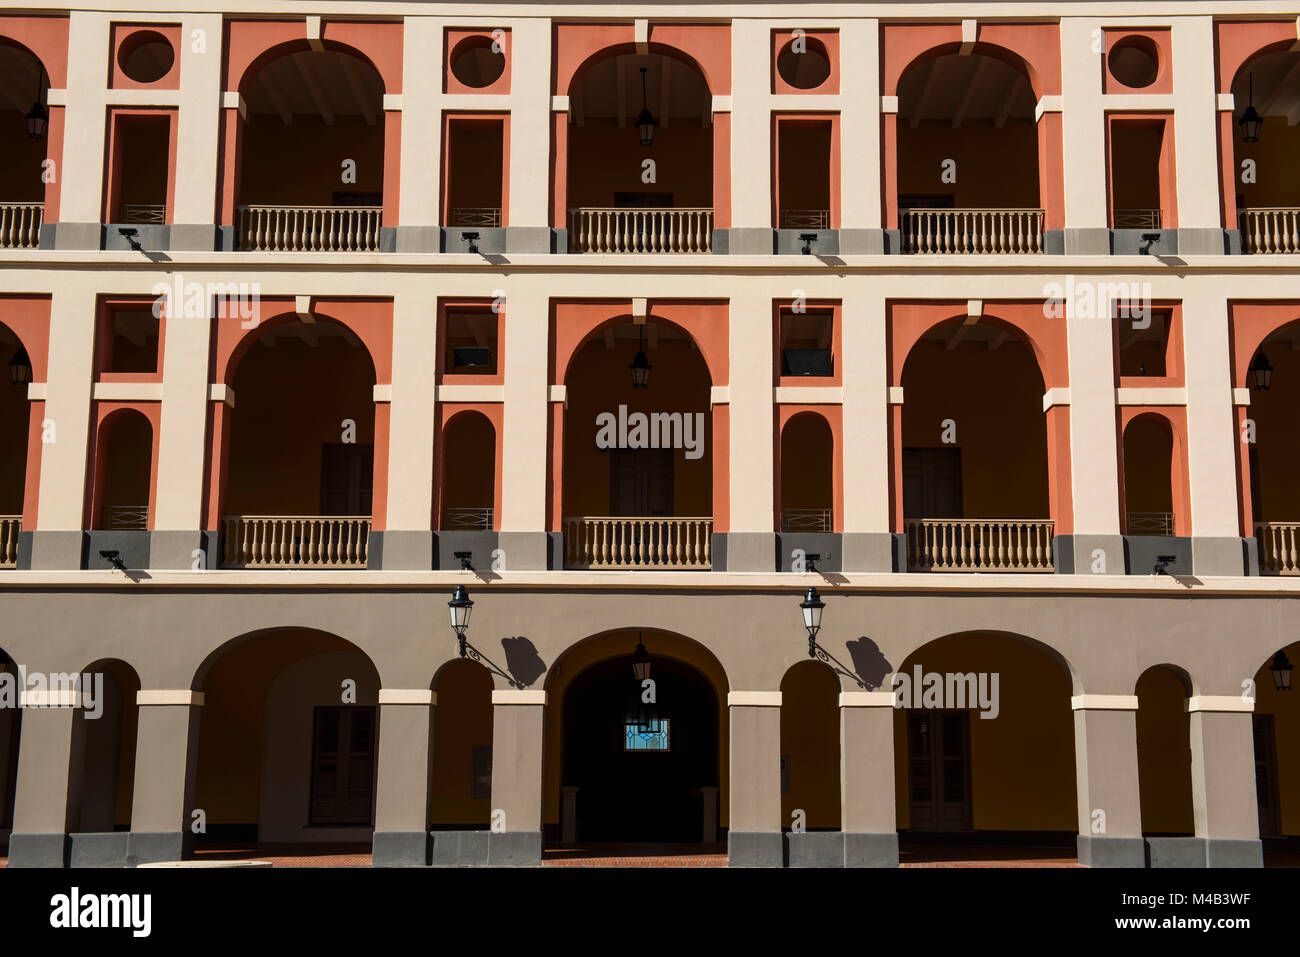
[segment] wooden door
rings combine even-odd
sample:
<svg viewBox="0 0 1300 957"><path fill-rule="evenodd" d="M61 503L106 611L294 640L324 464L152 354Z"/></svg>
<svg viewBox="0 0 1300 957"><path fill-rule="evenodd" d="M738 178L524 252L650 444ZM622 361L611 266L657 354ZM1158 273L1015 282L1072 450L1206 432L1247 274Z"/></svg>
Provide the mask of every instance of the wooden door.
<svg viewBox="0 0 1300 957"><path fill-rule="evenodd" d="M1278 824L1277 777L1276 754L1273 715L1265 714L1252 714L1255 770L1260 837L1278 836Z"/></svg>
<svg viewBox="0 0 1300 957"><path fill-rule="evenodd" d="M971 829L969 711L909 710L907 716L909 771L909 828L920 830L961 831Z"/></svg>
<svg viewBox="0 0 1300 957"><path fill-rule="evenodd" d="M954 519L963 517L961 477L961 457L959 448L909 448L903 452L904 518Z"/></svg>
<svg viewBox="0 0 1300 957"><path fill-rule="evenodd" d="M673 451L666 449L637 449L633 450L614 450L611 455L610 514L614 516L670 516L673 512Z"/></svg>
<svg viewBox="0 0 1300 957"><path fill-rule="evenodd" d="M315 709L310 824L371 824L375 768L376 709L365 706L319 707Z"/></svg>
<svg viewBox="0 0 1300 957"><path fill-rule="evenodd" d="M322 447L321 492L321 515L336 515L370 516L372 510L373 488L373 445L333 444Z"/></svg>

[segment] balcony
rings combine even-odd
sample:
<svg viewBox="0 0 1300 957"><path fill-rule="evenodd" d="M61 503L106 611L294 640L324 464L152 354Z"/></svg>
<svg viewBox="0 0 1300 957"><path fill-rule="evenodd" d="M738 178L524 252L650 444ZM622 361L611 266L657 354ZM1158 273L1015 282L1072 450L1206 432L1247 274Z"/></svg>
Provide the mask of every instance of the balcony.
<svg viewBox="0 0 1300 957"><path fill-rule="evenodd" d="M442 526L443 530L466 531L491 531L493 527L493 521L494 511L492 507L448 507L443 510L443 519Z"/></svg>
<svg viewBox="0 0 1300 957"><path fill-rule="evenodd" d="M501 209L497 207L451 207L448 225L454 227L467 227L498 228L502 226L501 215Z"/></svg>
<svg viewBox="0 0 1300 957"><path fill-rule="evenodd" d="M1128 511L1126 515L1126 533L1130 535L1165 536L1172 536L1176 535L1174 516L1172 512L1148 512Z"/></svg>
<svg viewBox="0 0 1300 957"><path fill-rule="evenodd" d="M297 568L366 568L371 516L270 516L236 515L223 517L223 567L276 569Z"/></svg>
<svg viewBox="0 0 1300 957"><path fill-rule="evenodd" d="M13 568L17 566L18 544L22 520L21 516L13 515L9 516L0 516L0 568Z"/></svg>
<svg viewBox="0 0 1300 957"><path fill-rule="evenodd" d="M1291 254L1300 253L1300 207L1259 207L1240 210L1240 228L1242 252L1248 254Z"/></svg>
<svg viewBox="0 0 1300 957"><path fill-rule="evenodd" d="M1043 233L1044 211L1040 209L973 209L912 208L900 210L899 219L903 252L907 254L1041 254L1043 250Z"/></svg>
<svg viewBox="0 0 1300 957"><path fill-rule="evenodd" d="M14 203L0 203L0 248L38 248L40 232L43 216L43 203Z"/></svg>
<svg viewBox="0 0 1300 957"><path fill-rule="evenodd" d="M1254 525L1254 533L1258 543L1259 567L1261 575L1272 575L1293 576L1300 575L1300 547L1297 540L1300 535L1300 523L1261 522Z"/></svg>
<svg viewBox="0 0 1300 957"><path fill-rule="evenodd" d="M911 572L946 571L1054 573L1053 539L1054 522L1050 520L994 520L908 519L904 521L907 545L907 570Z"/></svg>
<svg viewBox="0 0 1300 957"><path fill-rule="evenodd" d="M713 517L634 517L584 516L564 518L565 567L571 569L604 570L710 570Z"/></svg>
<svg viewBox="0 0 1300 957"><path fill-rule="evenodd" d="M1113 210L1113 229L1145 229L1158 230L1162 229L1163 214L1161 209L1147 208L1117 208Z"/></svg>
<svg viewBox="0 0 1300 957"><path fill-rule="evenodd" d="M242 251L277 252L366 252L379 250L383 207L379 206L313 206L247 205L237 207L237 248Z"/></svg>
<svg viewBox="0 0 1300 957"><path fill-rule="evenodd" d="M712 251L713 213L712 208L643 208L582 207L568 209L569 248L571 252L612 254L619 253L708 253Z"/></svg>
<svg viewBox="0 0 1300 957"><path fill-rule="evenodd" d="M799 532L826 533L833 531L832 520L832 509L826 508L783 508L781 513L782 521L782 531L786 533Z"/></svg>
<svg viewBox="0 0 1300 957"><path fill-rule="evenodd" d="M148 515L149 509L147 505L118 505L114 506L105 506L103 512L103 528L109 530L144 530L148 528Z"/></svg>
<svg viewBox="0 0 1300 957"><path fill-rule="evenodd" d="M782 229L797 229L822 230L830 228L830 211L825 209L792 209L779 211L778 227Z"/></svg>

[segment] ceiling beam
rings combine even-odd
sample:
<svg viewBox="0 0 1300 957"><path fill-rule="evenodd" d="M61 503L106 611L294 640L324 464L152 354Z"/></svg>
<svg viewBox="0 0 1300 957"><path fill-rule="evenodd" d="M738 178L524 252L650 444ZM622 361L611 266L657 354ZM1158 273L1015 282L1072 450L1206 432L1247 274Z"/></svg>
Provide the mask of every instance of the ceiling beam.
<svg viewBox="0 0 1300 957"><path fill-rule="evenodd" d="M996 333L992 339L988 340L988 345L987 347L989 351L995 351L1003 345L1011 337L1011 333L1005 329L1001 329Z"/></svg>
<svg viewBox="0 0 1300 957"><path fill-rule="evenodd" d="M314 323L298 322L293 322L288 324L296 336L313 349L319 345L319 336Z"/></svg>
<svg viewBox="0 0 1300 957"><path fill-rule="evenodd" d="M1278 101L1287 91L1300 72L1300 58L1297 58L1286 72L1273 87L1266 96L1262 96L1258 110L1261 115L1268 115Z"/></svg>
<svg viewBox="0 0 1300 957"><path fill-rule="evenodd" d="M15 69L16 65L11 61L6 64L0 77L0 86L3 90L5 97L14 108L20 112L25 114L34 101L28 97L34 97L36 88L31 77L27 75L25 70Z"/></svg>
<svg viewBox="0 0 1300 957"><path fill-rule="evenodd" d="M376 113L366 94L359 70L359 64L354 58L345 54L340 54L339 58L349 87L367 125L376 126Z"/></svg>
<svg viewBox="0 0 1300 957"><path fill-rule="evenodd" d="M938 88L943 68L943 58L938 58L931 61L932 65L923 83L922 90L910 120L910 127L914 129L918 127L924 116L925 111L934 92Z"/></svg>
<svg viewBox="0 0 1300 957"><path fill-rule="evenodd" d="M285 125L292 125L292 113L283 97L274 83L269 68L260 72L257 78L277 114Z"/></svg>
<svg viewBox="0 0 1300 957"><path fill-rule="evenodd" d="M319 113L327 126L334 126L334 113L318 83L302 59L306 54L297 53L289 55Z"/></svg>
<svg viewBox="0 0 1300 957"><path fill-rule="evenodd" d="M979 315L968 316L956 327L946 343L945 347L947 351L953 351L965 338L974 325L979 322Z"/></svg>
<svg viewBox="0 0 1300 957"><path fill-rule="evenodd" d="M995 119L994 126L998 129L1003 128L1009 117L1026 83L1026 79L1024 75L1017 72L1016 78L1007 94L1003 103Z"/></svg>
<svg viewBox="0 0 1300 957"><path fill-rule="evenodd" d="M614 335L613 326L608 326L603 332L604 343L607 350L613 350L615 346L614 341Z"/></svg>
<svg viewBox="0 0 1300 957"><path fill-rule="evenodd" d="M980 57L972 76L967 86L957 109L951 121L951 128L959 129L974 101L977 92L990 66L991 57Z"/></svg>

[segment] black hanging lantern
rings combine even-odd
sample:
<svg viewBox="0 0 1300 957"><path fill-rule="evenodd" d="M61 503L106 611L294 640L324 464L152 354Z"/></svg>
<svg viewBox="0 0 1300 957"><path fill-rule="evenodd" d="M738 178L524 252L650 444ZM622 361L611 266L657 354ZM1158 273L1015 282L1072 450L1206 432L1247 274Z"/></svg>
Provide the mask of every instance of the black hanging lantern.
<svg viewBox="0 0 1300 957"><path fill-rule="evenodd" d="M33 369L27 352L21 344L9 362L9 367L13 384L18 385L26 385L32 381Z"/></svg>
<svg viewBox="0 0 1300 957"><path fill-rule="evenodd" d="M634 652L632 665L635 677L638 682L643 682L649 678L651 669L651 659L639 635L638 644Z"/></svg>
<svg viewBox="0 0 1300 957"><path fill-rule="evenodd" d="M30 139L43 139L46 133L48 121L48 110L41 102L44 74L43 64L39 65L37 95L33 105L26 115L27 129Z"/></svg>
<svg viewBox="0 0 1300 957"><path fill-rule="evenodd" d="M1245 143L1254 143L1258 142L1263 121L1263 117L1257 112L1253 104L1253 72L1249 78L1250 101L1247 108L1238 121L1242 131L1242 138Z"/></svg>
<svg viewBox="0 0 1300 957"><path fill-rule="evenodd" d="M644 351L644 324L641 327L638 350L633 360L628 366L632 376L632 388L637 389L647 389L652 366L649 362Z"/></svg>
<svg viewBox="0 0 1300 957"><path fill-rule="evenodd" d="M464 585L457 585L452 598L448 603L450 614L451 625L458 638L460 657L467 657L465 633L467 629L473 604Z"/></svg>
<svg viewBox="0 0 1300 957"><path fill-rule="evenodd" d="M1274 368L1261 350L1255 354L1249 367L1253 389L1260 391L1268 391L1271 383L1271 378Z"/></svg>
<svg viewBox="0 0 1300 957"><path fill-rule="evenodd" d="M1275 688L1279 691L1287 691L1291 690L1293 670L1293 666L1284 652L1279 650L1270 666L1275 684Z"/></svg>
<svg viewBox="0 0 1300 957"><path fill-rule="evenodd" d="M649 146L653 145L654 132L657 124L647 107L646 88L646 81L647 67L640 67L642 81L643 105L635 121L638 130L640 145Z"/></svg>
<svg viewBox="0 0 1300 957"><path fill-rule="evenodd" d="M809 586L804 599L800 604L804 626L808 633L809 651L809 657L816 657L815 647L816 638L821 626L821 622L824 605L815 586Z"/></svg>

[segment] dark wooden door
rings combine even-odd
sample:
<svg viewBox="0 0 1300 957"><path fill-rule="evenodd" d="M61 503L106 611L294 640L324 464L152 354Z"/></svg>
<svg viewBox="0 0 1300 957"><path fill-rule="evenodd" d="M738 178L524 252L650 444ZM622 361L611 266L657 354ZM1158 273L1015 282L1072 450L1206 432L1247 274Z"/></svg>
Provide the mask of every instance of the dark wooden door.
<svg viewBox="0 0 1300 957"><path fill-rule="evenodd" d="M376 713L374 707L349 706L345 707L319 707L314 710L313 765L310 820L312 824L344 824L367 825L371 822L375 765Z"/></svg>
<svg viewBox="0 0 1300 957"><path fill-rule="evenodd" d="M960 448L907 448L903 453L904 518L923 518L950 519L963 517Z"/></svg>
<svg viewBox="0 0 1300 957"><path fill-rule="evenodd" d="M336 444L322 446L321 515L347 515L370 516L372 509L373 487L373 445Z"/></svg>
<svg viewBox="0 0 1300 957"><path fill-rule="evenodd" d="M1259 830L1262 838L1278 835L1277 773L1276 754L1273 715L1265 714L1252 715L1256 787L1257 791Z"/></svg>
<svg viewBox="0 0 1300 957"><path fill-rule="evenodd" d="M614 516L669 516L673 514L673 451L668 449L637 449L633 450L614 450L611 455L610 514Z"/></svg>
<svg viewBox="0 0 1300 957"><path fill-rule="evenodd" d="M969 739L969 711L909 710L907 716L909 767L909 825L910 829L953 831L969 830L971 826Z"/></svg>

